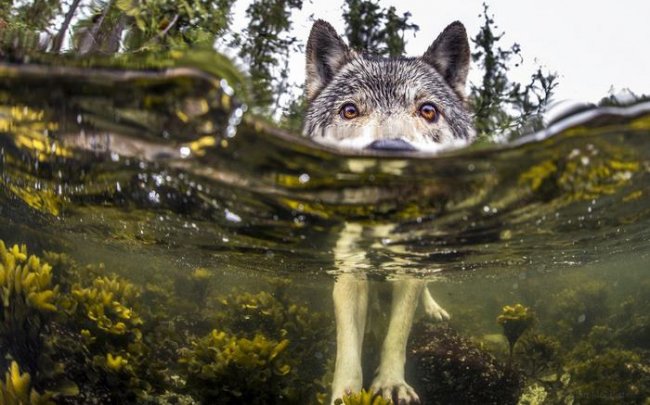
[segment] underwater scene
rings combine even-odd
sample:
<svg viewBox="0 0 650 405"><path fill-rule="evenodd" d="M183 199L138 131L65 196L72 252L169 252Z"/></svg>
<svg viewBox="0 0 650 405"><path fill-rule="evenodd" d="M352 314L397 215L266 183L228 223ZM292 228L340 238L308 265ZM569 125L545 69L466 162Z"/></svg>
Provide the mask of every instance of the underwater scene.
<svg viewBox="0 0 650 405"><path fill-rule="evenodd" d="M483 144L435 155L420 153L344 152L321 146L255 118L238 98L238 73L214 59L209 66L181 55L163 68L143 69L144 63L118 67L58 60L54 63L0 64L0 404L392 404L369 390L330 399L336 351L336 333L332 296L334 280L351 276L370 280L369 318L364 339L364 387L370 388L390 310L392 282L420 279L448 316L431 316L429 307L418 308L406 351L406 377L424 404L650 404L650 103L595 108L568 115L540 131L503 144Z"/></svg>

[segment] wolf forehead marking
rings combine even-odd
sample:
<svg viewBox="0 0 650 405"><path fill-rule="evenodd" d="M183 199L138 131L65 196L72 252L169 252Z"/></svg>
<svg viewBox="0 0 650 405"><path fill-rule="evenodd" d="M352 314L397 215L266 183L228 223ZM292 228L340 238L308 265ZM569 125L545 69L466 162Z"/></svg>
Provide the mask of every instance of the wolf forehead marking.
<svg viewBox="0 0 650 405"><path fill-rule="evenodd" d="M377 145L400 145L400 142L373 142L382 139L392 139L409 143L417 150L431 150L471 139L474 134L471 124L471 118L464 104L464 89L469 61L469 47L464 27L459 23L454 23L447 27L421 58L384 58L362 55L350 50L330 25L319 20L312 29L307 47L307 75L306 86L309 105L305 115L303 134L319 142L335 146L359 149ZM433 103L440 119L428 120L418 112L423 103ZM358 114L348 115L340 114L342 107L353 103Z"/></svg>

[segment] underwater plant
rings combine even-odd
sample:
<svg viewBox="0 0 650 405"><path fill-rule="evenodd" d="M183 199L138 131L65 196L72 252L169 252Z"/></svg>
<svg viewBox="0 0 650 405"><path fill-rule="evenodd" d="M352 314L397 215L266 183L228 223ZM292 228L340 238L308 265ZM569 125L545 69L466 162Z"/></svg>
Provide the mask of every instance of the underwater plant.
<svg viewBox="0 0 650 405"><path fill-rule="evenodd" d="M420 397L422 404L516 404L523 387L524 377L516 369L504 366L489 353L462 336L448 325L419 322L413 328L407 349L407 377Z"/></svg>
<svg viewBox="0 0 650 405"><path fill-rule="evenodd" d="M19 366L14 360L5 374L5 379L4 384L0 379L0 404L5 405L54 405L55 403L52 399L52 393L47 393L41 394L31 387L31 378L29 373L21 373Z"/></svg>
<svg viewBox="0 0 650 405"><path fill-rule="evenodd" d="M18 402L2 399L0 404L49 404L54 401L66 404L104 403L209 403L218 398L218 403L249 404L284 403L325 403L331 374L333 322L329 315L312 310L287 290L293 288L286 282L275 282L271 291L239 292L216 297L210 288L204 288L205 296L201 308L175 293L174 278L161 274L141 288L122 276L107 271L103 265L80 266L66 254L44 252L45 259L28 255L26 246L7 247L0 241L0 321L0 366L7 367L13 361L27 369L22 373L13 370L13 381L23 381L28 377L30 384L26 392L22 386L3 384L3 394L19 392ZM201 289L211 274L199 267L189 275L191 291Z"/></svg>
<svg viewBox="0 0 650 405"><path fill-rule="evenodd" d="M604 282L597 280L582 282L579 286L566 288L555 294L549 305L549 313L547 317L555 322L553 326L557 333L562 343L569 344L586 336L590 333L592 327L605 322L610 312L608 305L609 288Z"/></svg>
<svg viewBox="0 0 650 405"><path fill-rule="evenodd" d="M26 245L19 246L15 245L8 249L0 239L0 346L3 350L2 358L10 357L27 366L30 373L37 369L36 361L42 351L43 342L41 336L44 331L45 324L52 314L57 311L56 300L59 294L58 287L52 284L52 267L34 255L28 256Z"/></svg>
<svg viewBox="0 0 650 405"><path fill-rule="evenodd" d="M526 388L519 399L516 405L540 405L544 404L548 396L546 389L542 385L535 383L526 387Z"/></svg>
<svg viewBox="0 0 650 405"><path fill-rule="evenodd" d="M394 405L392 400L383 398L379 393L373 393L369 391L362 389L360 392L347 394L341 398L337 398L334 402L335 405Z"/></svg>
<svg viewBox="0 0 650 405"><path fill-rule="evenodd" d="M518 346L517 355L519 361L519 365L528 377L532 377L537 376L544 372L549 372L554 370L558 367L559 360L560 342L554 337L538 333L532 333L521 339Z"/></svg>
<svg viewBox="0 0 650 405"><path fill-rule="evenodd" d="M288 377L293 379L295 387L303 392L299 396L306 398L317 396L325 397L328 390L328 382L325 376L331 371L334 349L333 343L334 329L333 320L329 314L313 310L290 294L288 290L293 287L286 282L275 282L273 291L235 292L218 298L216 307L212 312L213 324L235 336L251 339L260 334L271 340L280 341L287 338L290 343L286 350L288 355L292 360L292 371Z"/></svg>
<svg viewBox="0 0 650 405"><path fill-rule="evenodd" d="M610 348L602 352L580 361L570 362L567 366L567 372L571 377L568 389L576 403L605 404L647 404L650 397L650 363L643 360L639 354L626 350Z"/></svg>
<svg viewBox="0 0 650 405"><path fill-rule="evenodd" d="M77 352L81 363L76 366L86 370L86 375L76 375L78 381L93 390L102 391L102 395L118 402L132 401L152 388L147 375L152 372L148 361L149 347L143 336L141 328L144 322L135 307L141 290L129 281L116 275L103 275L95 277L89 285L73 284L70 289L71 304L67 311L69 317L66 325L72 333L78 334L83 349L81 353Z"/></svg>
<svg viewBox="0 0 650 405"><path fill-rule="evenodd" d="M501 325L503 329L503 332L507 339L509 344L509 362L511 362L515 345L524 332L530 328L533 324L535 319L532 311L528 308L520 304L516 304L512 306L504 306L501 313L497 318L497 323Z"/></svg>
<svg viewBox="0 0 650 405"><path fill-rule="evenodd" d="M252 339L235 337L223 331L213 330L208 335L193 341L191 348L182 349L179 362L185 366L187 371L187 387L200 395L201 399L204 403L235 404L265 404L277 402L281 397L291 401L296 399L290 379L285 378L292 370L290 359L285 352L290 342L286 339L279 341L268 339L259 333Z"/></svg>
<svg viewBox="0 0 650 405"><path fill-rule="evenodd" d="M71 294L89 321L92 327L112 335L122 335L142 324L142 321L129 305L139 293L139 289L132 284L115 276L110 277L105 276L94 279L91 287L83 287L77 284L72 287Z"/></svg>

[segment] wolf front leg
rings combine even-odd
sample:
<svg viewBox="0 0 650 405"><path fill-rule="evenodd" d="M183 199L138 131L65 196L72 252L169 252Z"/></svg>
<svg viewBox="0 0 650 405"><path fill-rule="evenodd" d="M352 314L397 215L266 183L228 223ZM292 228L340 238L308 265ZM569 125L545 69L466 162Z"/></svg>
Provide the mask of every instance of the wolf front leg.
<svg viewBox="0 0 650 405"><path fill-rule="evenodd" d="M362 361L361 357L367 309L368 281L364 279L360 279L352 275L347 274L340 277L334 284L333 297L335 309L337 344L336 361L332 387L332 402L346 394L358 392L362 387Z"/></svg>
<svg viewBox="0 0 650 405"><path fill-rule="evenodd" d="M333 290L333 299L335 312L337 345L336 361L332 387L332 402L346 394L360 391L362 387L362 346L366 323L368 299L368 282L362 270L366 267L365 260L365 252L357 246L362 236L363 228L360 224L346 223L340 233L334 250L335 262L340 274L335 282Z"/></svg>
<svg viewBox="0 0 650 405"><path fill-rule="evenodd" d="M400 280L394 281L391 315L387 334L383 344L380 363L376 376L371 387L372 391L381 393L384 398L393 400L395 404L419 404L419 398L411 386L406 383L404 374L406 357L406 346L418 302L425 286L425 281L413 279L411 280Z"/></svg>

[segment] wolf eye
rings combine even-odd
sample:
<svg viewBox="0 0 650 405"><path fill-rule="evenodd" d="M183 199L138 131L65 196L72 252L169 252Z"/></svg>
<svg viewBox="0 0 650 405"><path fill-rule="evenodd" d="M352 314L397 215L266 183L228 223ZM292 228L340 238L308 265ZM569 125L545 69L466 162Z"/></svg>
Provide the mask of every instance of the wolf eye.
<svg viewBox="0 0 650 405"><path fill-rule="evenodd" d="M358 117L359 113L357 107L352 103L346 103L341 108L339 113L342 118L347 119L353 119L357 117Z"/></svg>
<svg viewBox="0 0 650 405"><path fill-rule="evenodd" d="M419 114L427 121L431 123L437 121L439 114L437 109L435 105L432 103L427 102L422 104L419 109Z"/></svg>

